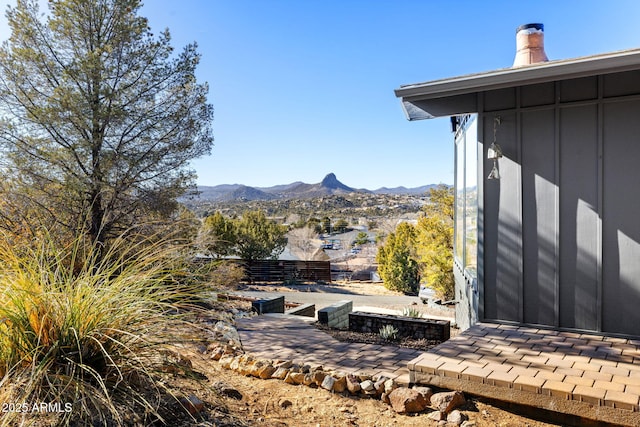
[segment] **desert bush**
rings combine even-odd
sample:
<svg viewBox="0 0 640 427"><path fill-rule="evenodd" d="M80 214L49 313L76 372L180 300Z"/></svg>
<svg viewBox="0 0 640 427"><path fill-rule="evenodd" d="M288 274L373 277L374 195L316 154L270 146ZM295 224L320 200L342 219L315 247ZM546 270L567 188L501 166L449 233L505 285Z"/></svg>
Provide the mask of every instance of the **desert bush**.
<svg viewBox="0 0 640 427"><path fill-rule="evenodd" d="M157 379L158 370L163 364L163 350L178 340L177 333L182 322L178 305L199 299L197 287L181 279L186 272L174 269L183 255L174 247L157 243L135 247L115 242L107 253L87 247L79 240L69 246L60 248L46 239L38 248L18 253L4 238L0 242L0 379L0 401L26 404L59 403L63 411L48 415L54 425L121 425L126 411L133 411L149 421L161 419L159 412L161 397L168 393ZM0 421L1 426L31 423L34 413L7 412Z"/></svg>
<svg viewBox="0 0 640 427"><path fill-rule="evenodd" d="M214 289L221 290L236 289L238 285L246 275L243 265L233 262L225 261L221 261L213 264L210 275L210 281Z"/></svg>

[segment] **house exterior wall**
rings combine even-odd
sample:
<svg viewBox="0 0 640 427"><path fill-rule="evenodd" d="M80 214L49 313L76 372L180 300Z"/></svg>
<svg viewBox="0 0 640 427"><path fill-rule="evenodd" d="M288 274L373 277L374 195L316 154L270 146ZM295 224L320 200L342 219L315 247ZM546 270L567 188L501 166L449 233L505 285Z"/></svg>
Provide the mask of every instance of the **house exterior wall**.
<svg viewBox="0 0 640 427"><path fill-rule="evenodd" d="M481 164L479 168L478 228L479 232L477 294L469 294L463 271L457 266L456 279L457 296L464 307L470 307L458 322L462 326L475 323L475 304L479 320L498 320L618 334L640 335L640 195L637 190L640 186L640 70L619 73L489 91L477 95L479 155ZM500 180L486 180L493 163L487 160L487 148L494 139L494 117L501 117L496 132L496 141L502 148L503 158L499 160Z"/></svg>

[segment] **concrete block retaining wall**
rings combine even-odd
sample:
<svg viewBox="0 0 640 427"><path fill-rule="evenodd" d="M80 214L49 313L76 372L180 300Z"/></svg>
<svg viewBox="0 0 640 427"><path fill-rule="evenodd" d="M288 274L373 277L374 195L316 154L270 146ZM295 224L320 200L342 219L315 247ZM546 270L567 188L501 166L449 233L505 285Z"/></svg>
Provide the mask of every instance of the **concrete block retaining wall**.
<svg viewBox="0 0 640 427"><path fill-rule="evenodd" d="M450 338L450 322L446 320L438 320L369 313L359 312L354 312L349 314L349 320L348 325L350 330L359 332L378 333L380 329L386 325L391 325L398 330L398 337L411 337L416 339L420 339L424 338L430 340L445 341Z"/></svg>
<svg viewBox="0 0 640 427"><path fill-rule="evenodd" d="M318 321L323 324L327 324L330 328L343 329L347 329L349 326L349 315L352 311L353 307L352 301L344 300L322 309L318 310Z"/></svg>
<svg viewBox="0 0 640 427"><path fill-rule="evenodd" d="M296 315L300 316L309 317L315 317L315 304L303 304L292 308L286 311L286 314Z"/></svg>
<svg viewBox="0 0 640 427"><path fill-rule="evenodd" d="M252 302L252 310L259 314L272 313L284 313L285 309L285 296L275 297L275 298L259 300Z"/></svg>

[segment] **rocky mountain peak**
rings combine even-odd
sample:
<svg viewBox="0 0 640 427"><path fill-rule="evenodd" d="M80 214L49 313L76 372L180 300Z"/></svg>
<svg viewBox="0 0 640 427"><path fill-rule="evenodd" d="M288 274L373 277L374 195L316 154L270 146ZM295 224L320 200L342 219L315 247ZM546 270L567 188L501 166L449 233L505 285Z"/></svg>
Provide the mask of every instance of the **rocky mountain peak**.
<svg viewBox="0 0 640 427"><path fill-rule="evenodd" d="M329 189L334 190L338 189L348 191L352 191L354 190L339 181L334 173L328 173L321 182L321 187Z"/></svg>

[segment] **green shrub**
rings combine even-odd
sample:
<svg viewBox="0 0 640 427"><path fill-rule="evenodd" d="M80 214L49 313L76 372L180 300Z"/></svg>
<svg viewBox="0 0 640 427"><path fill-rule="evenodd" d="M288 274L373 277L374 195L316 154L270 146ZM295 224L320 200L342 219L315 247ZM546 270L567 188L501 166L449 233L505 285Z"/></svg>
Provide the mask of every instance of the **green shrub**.
<svg viewBox="0 0 640 427"><path fill-rule="evenodd" d="M158 369L163 365L163 350L178 340L177 332L182 321L178 314L180 302L198 300L197 289L179 278L185 276L185 272L171 268L182 264L178 250L159 243L130 247L121 241L115 243L107 253L86 248L78 241L68 247L60 248L46 241L37 249L16 253L6 239L1 239L0 245L0 402L56 402L73 405L70 411L51 415L53 424L104 425L123 424L123 413L130 409L149 420L161 418L158 412L160 397L166 393L157 376ZM10 412L3 414L0 425L30 424L39 414Z"/></svg>

